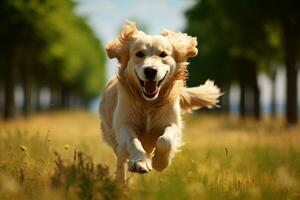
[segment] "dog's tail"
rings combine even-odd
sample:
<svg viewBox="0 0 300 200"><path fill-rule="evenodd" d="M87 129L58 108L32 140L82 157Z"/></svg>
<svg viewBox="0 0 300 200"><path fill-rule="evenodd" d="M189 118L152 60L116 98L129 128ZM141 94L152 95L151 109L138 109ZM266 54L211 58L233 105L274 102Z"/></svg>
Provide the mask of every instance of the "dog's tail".
<svg viewBox="0 0 300 200"><path fill-rule="evenodd" d="M190 111L204 107L210 108L214 107L218 107L217 103L219 102L218 98L222 95L219 88L215 85L213 81L207 80L204 85L201 85L197 87L185 88L181 91L180 98L180 105L183 111Z"/></svg>

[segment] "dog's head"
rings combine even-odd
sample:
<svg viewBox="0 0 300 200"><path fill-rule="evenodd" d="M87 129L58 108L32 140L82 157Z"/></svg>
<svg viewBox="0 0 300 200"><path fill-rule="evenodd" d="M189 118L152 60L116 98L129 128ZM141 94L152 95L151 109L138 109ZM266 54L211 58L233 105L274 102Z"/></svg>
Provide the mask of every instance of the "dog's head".
<svg viewBox="0 0 300 200"><path fill-rule="evenodd" d="M121 69L129 82L131 84L135 85L146 100L155 100L159 95L161 87L167 87L169 81L178 70L180 70L181 63L185 63L188 58L197 55L198 51L196 47L197 45L197 40L195 37L191 37L186 34L173 32L168 30L163 31L160 35L148 35L137 29L134 23L131 22L125 25L117 39L109 43L106 48L107 53L110 58L117 58L121 65Z"/></svg>

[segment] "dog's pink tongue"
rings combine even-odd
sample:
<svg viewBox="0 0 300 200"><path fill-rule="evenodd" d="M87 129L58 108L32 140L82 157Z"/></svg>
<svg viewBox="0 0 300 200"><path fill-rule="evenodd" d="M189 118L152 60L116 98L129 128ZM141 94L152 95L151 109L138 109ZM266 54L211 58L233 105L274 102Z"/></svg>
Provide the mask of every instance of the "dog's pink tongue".
<svg viewBox="0 0 300 200"><path fill-rule="evenodd" d="M146 93L152 95L150 94L154 94L158 91L158 87L156 85L156 81L145 81L144 85L145 91Z"/></svg>

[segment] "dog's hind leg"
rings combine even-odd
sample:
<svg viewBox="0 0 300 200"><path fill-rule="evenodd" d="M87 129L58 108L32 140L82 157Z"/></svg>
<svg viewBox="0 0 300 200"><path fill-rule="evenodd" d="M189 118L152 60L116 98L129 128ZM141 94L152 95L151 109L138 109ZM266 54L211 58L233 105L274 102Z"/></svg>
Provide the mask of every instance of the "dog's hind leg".
<svg viewBox="0 0 300 200"><path fill-rule="evenodd" d="M156 143L154 154L154 155L152 159L152 167L156 170L158 171L162 171L170 165L171 159L174 155L175 154L177 149L181 146L182 142L181 135L181 130L176 126L178 125L173 124L165 129L165 131L163 135L159 137Z"/></svg>

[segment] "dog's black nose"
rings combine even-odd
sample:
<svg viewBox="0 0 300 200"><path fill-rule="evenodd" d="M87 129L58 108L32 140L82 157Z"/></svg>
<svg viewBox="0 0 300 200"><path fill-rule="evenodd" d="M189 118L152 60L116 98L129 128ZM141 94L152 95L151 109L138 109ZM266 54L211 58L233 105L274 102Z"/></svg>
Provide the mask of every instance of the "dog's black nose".
<svg viewBox="0 0 300 200"><path fill-rule="evenodd" d="M146 79L151 80L155 79L156 73L157 75L157 70L150 67L146 67L144 70L144 72Z"/></svg>

